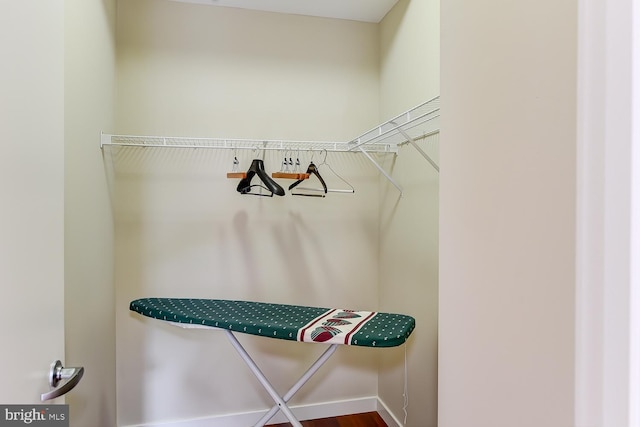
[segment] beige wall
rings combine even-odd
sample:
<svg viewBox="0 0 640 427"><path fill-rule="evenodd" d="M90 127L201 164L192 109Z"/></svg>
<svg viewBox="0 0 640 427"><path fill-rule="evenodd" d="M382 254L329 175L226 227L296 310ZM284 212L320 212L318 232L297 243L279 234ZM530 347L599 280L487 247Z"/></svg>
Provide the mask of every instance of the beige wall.
<svg viewBox="0 0 640 427"><path fill-rule="evenodd" d="M385 17L380 25L380 47L381 51L380 74L380 89L381 99L380 106L381 120L386 120L440 94L440 2L433 0L400 0Z"/></svg>
<svg viewBox="0 0 640 427"><path fill-rule="evenodd" d="M134 1L122 2L119 20L118 70L122 77L118 82L119 101L117 111L118 131L122 133L230 137L234 138L345 140L376 124L379 95L378 47L376 40L378 29L376 25L351 21L315 18L163 1Z"/></svg>
<svg viewBox="0 0 640 427"><path fill-rule="evenodd" d="M134 298L153 295L245 299L310 305L376 308L378 304L378 172L359 154L328 154L327 162L356 188L355 195L331 194L325 199L241 196L235 190L238 181L225 179L235 153L221 150L134 150L113 150L116 228L116 287L118 383L118 423L124 425L217 416L267 408L272 404L222 334L200 331L186 331L130 315L127 304ZM372 24L256 12L154 0L119 2L118 29L117 133L253 138L350 139L378 122L379 90L378 26ZM293 405L376 397L378 378L375 350L351 348L341 349L315 379L294 398ZM318 354L320 347L246 337L239 337L280 390L286 389ZM268 169L279 169L281 153L269 151L264 159ZM326 167L320 169L330 187L345 187ZM241 168L247 168L252 158L263 153L238 151ZM300 152L301 161L306 166L312 154Z"/></svg>
<svg viewBox="0 0 640 427"><path fill-rule="evenodd" d="M380 302L382 310L409 313L416 318L417 328L407 346L408 380L408 394L409 402L406 425L416 427L435 427L437 422L437 344L438 306L438 232L439 180L437 171L412 147L407 145L402 147L396 159L387 159L385 165L403 189L403 197L384 177L380 177ZM398 3L381 23L381 120L387 119L439 94L439 42L440 2L433 0L404 1ZM398 421L403 421L404 349L398 348L381 355L379 397ZM435 136L417 143L438 162L439 139Z"/></svg>
<svg viewBox="0 0 640 427"><path fill-rule="evenodd" d="M3 340L0 361L3 367L3 383L0 389L0 401L4 404L19 404L40 403L40 394L48 391L47 372L49 365L57 358L64 359L64 274L63 263L64 227L63 186L64 162L63 107L64 99L63 62L63 5L61 1L17 1L1 1L0 52L4 64L0 68L0 138L3 148L0 159L0 336Z"/></svg>
<svg viewBox="0 0 640 427"><path fill-rule="evenodd" d="M2 138L8 145L7 155L1 156L3 191L2 239L8 251L1 256L3 290L12 293L4 301L2 322L15 337L3 331L1 335L19 351L3 352L2 362L6 369L4 393L0 399L5 403L42 403L33 389L23 392L35 382L41 392L48 391L47 368L52 361L60 359L65 366L85 366L84 378L73 391L53 402L70 404L71 426L115 426L115 382L112 241L111 215L98 143L100 128L110 126L113 106L113 24L115 2L3 2L1 15L4 19L2 52L9 66L3 68L0 91L2 95ZM16 319L28 315L30 320L16 323Z"/></svg>
<svg viewBox="0 0 640 427"><path fill-rule="evenodd" d="M65 2L65 49L64 53L65 85L64 123L65 129L64 163L65 177L64 189L65 229L64 251L65 263L65 306L66 366L85 366L86 372L78 388L67 395L67 401L70 405L71 426L115 426L115 333L113 271L113 231L111 207L99 142L100 132L112 130L115 86L115 1L90 0L72 1Z"/></svg>
<svg viewBox="0 0 640 427"><path fill-rule="evenodd" d="M572 426L573 422L574 340L576 125L576 67L577 1L544 1L531 5L502 1L479 4L455 0L442 3L442 85L443 115L441 137L440 286L439 427Z"/></svg>

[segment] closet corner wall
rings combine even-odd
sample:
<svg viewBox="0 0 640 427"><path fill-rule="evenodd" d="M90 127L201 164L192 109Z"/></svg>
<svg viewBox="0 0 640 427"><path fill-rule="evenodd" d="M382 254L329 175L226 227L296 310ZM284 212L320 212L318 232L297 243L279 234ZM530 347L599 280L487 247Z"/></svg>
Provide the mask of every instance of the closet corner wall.
<svg viewBox="0 0 640 427"><path fill-rule="evenodd" d="M437 410L438 358L439 210L439 174L410 144L402 145L394 164L384 164L403 188L402 200L398 199L395 190L384 178L380 177L379 227L380 231L379 297L381 310L399 310L415 315L417 325L414 340L407 345L407 358L409 377L407 392L409 403L406 425L413 427L434 427L438 425ZM440 94L440 0L400 0L381 23L380 111L383 117L388 117L417 103L420 99ZM399 351L381 355L378 391L380 400L399 418L387 423L402 425L404 384L402 380L405 354ZM439 165L439 149L440 133L419 142L420 147L431 150Z"/></svg>

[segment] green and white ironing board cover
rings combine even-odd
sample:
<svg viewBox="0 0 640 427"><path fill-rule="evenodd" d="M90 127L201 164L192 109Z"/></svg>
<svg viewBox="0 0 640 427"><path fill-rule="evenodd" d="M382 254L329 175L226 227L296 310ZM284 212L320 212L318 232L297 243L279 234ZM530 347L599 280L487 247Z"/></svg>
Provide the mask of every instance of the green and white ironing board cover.
<svg viewBox="0 0 640 427"><path fill-rule="evenodd" d="M135 300L130 303L130 309L144 316L187 326L212 327L237 332L272 338L304 342L351 345L367 347L394 347L405 343L415 327L415 319L408 315L388 313L314 307L247 301L208 299L164 298L144 298Z"/></svg>

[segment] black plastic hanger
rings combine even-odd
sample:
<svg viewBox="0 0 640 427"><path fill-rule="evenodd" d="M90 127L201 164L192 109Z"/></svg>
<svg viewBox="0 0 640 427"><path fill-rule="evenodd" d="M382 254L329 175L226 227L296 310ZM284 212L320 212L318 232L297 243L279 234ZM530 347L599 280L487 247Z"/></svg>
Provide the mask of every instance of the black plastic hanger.
<svg viewBox="0 0 640 427"><path fill-rule="evenodd" d="M327 188L326 184L324 180L320 174L316 165L311 161L306 172L308 174L312 174L316 176L321 183L325 194L327 193ZM320 195L316 194L292 193L292 195L299 195L315 197L325 197L324 193ZM289 186L290 191L305 180L298 180Z"/></svg>
<svg viewBox="0 0 640 427"><path fill-rule="evenodd" d="M279 196L284 196L286 191L278 184L265 172L263 159L254 159L250 167L247 172L246 177L241 180L237 187L237 191L243 194L247 194L271 197L275 194ZM251 187L262 187L271 192L271 194L251 193ZM251 181L256 173L264 185L257 184L251 185Z"/></svg>

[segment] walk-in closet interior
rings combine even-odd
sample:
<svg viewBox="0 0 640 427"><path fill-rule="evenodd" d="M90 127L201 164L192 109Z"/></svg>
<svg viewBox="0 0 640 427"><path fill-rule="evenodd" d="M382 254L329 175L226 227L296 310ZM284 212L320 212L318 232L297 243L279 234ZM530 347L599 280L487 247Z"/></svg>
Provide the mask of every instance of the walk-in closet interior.
<svg viewBox="0 0 640 427"><path fill-rule="evenodd" d="M616 109L628 104L627 65L616 66L628 45L608 33L628 32L630 2L593 0L539 1L397 0L379 17L366 21L222 6L232 0L7 0L0 3L0 47L7 66L0 67L1 138L6 148L0 158L3 205L0 211L2 308L4 387L0 388L0 403L38 402L48 387L46 371L54 357L85 370L81 382L57 402L69 404L70 427L250 426L274 403L227 343L224 331L183 329L130 311L131 301L146 297L231 299L400 313L414 317L417 325L405 345L389 348L342 346L288 403L302 419L377 410L391 427L567 427L625 402L609 392L628 389L622 364L609 352L625 313L617 273L631 257L609 249L626 242L625 218L614 215L623 189L627 152L611 145L633 129ZM280 392L286 390L324 346L240 334L238 338ZM255 161L286 193L269 197L257 172L248 186L237 174L250 172ZM291 190L292 181L271 175L309 169L312 161L327 185L327 194L315 173ZM441 95L442 107L437 121L416 119L416 107ZM585 279L607 283L585 299ZM354 0L354 4L383 4L387 0ZM279 0L255 0L254 4L279 4Z"/></svg>
<svg viewBox="0 0 640 427"><path fill-rule="evenodd" d="M290 402L302 419L378 410L393 424L435 427L437 378L438 188L438 1L399 1L378 22L278 13L164 0L129 0L117 2L115 127L105 130L101 143L115 222L115 287L118 426L185 425L241 425L253 422L252 413L267 409L272 403L228 345L224 334L181 329L138 318L129 312L129 301L140 297L212 298L397 312L415 316L417 327L406 346L390 349L342 348ZM240 337L261 368L272 376L276 389L286 389L318 355L322 347L288 342ZM323 186L315 174L294 189L288 188L295 180L273 179L286 190L284 197L254 185L248 195L238 189L240 178L230 172L247 172L257 158L270 178L275 172L305 172L312 162L327 185L328 193L313 191ZM263 184L256 174L251 184Z"/></svg>

